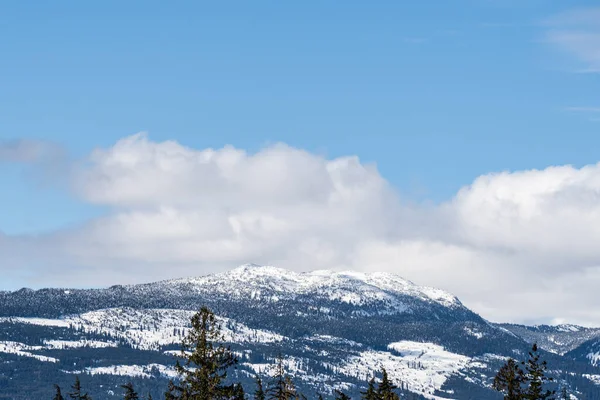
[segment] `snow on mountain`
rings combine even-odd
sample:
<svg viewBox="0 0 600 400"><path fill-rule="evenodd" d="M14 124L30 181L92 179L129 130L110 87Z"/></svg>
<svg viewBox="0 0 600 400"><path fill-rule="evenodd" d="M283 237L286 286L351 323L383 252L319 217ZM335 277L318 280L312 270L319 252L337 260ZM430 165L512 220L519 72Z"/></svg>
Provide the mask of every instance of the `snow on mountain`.
<svg viewBox="0 0 600 400"><path fill-rule="evenodd" d="M57 327L70 328L69 321L65 319L50 319L46 318L24 317L0 317L0 323L4 322L13 323L21 323L25 324L43 326Z"/></svg>
<svg viewBox="0 0 600 400"><path fill-rule="evenodd" d="M581 344L565 354L565 357L575 360L580 361L592 366L600 368L600 337L595 331L600 330L600 329L586 328L582 328L583 332L590 331L595 334L588 340L585 341Z"/></svg>
<svg viewBox="0 0 600 400"><path fill-rule="evenodd" d="M89 312L74 316L68 316L58 319L30 318L0 318L0 322L11 320L32 325L66 327L88 333L103 334L115 338L123 340L132 347L144 350L157 350L162 346L180 343L182 338L188 331L194 311L166 309L148 309L138 310L130 308L114 308ZM267 343L280 342L286 338L281 335L263 330L249 328L243 324L219 316L218 321L222 328L223 341L239 343ZM57 348L61 345L65 348L73 347L77 345L94 347L99 346L110 347L110 343L94 341L72 342L46 341L46 348Z"/></svg>
<svg viewBox="0 0 600 400"><path fill-rule="evenodd" d="M400 387L431 397L436 391L440 389L449 376L467 366L471 358L446 351L443 347L436 344L405 341L388 344L388 348L392 352L369 350L361 352L360 355L349 358L340 368L341 373L351 376L358 376L364 380L368 380L382 367L386 369L391 379Z"/></svg>
<svg viewBox="0 0 600 400"><path fill-rule="evenodd" d="M583 374L582 376L588 379L597 385L600 385L600 375L594 374Z"/></svg>
<svg viewBox="0 0 600 400"><path fill-rule="evenodd" d="M308 360L292 356L287 356L281 361L285 371L296 383L307 384L312 387L318 387L322 394L334 394L334 390L338 390L347 391L352 389L356 389L356 385L349 382L346 382L338 377L334 377L330 374L311 371L308 365ZM257 363L253 363L245 362L240 365L247 370L248 376L253 377L257 375L265 377L273 377L277 372L277 359L271 359L267 362Z"/></svg>
<svg viewBox="0 0 600 400"><path fill-rule="evenodd" d="M161 309L138 310L127 308L114 308L94 311L75 316L66 316L60 319L28 318L7 318L3 319L32 325L62 327L67 327L87 333L101 334L124 341L133 347L144 350L158 350L163 346L179 343L189 327L189 321L194 312L185 310ZM406 389L424 394L431 395L442 386L448 376L466 366L471 358L446 351L440 345L407 341L393 342L388 347L389 351L364 350L349 357L338 370L343 375L368 379L381 367L385 367L394 381ZM249 328L243 324L218 316L222 329L224 342L241 343L273 343L292 340L272 332ZM42 361L59 361L52 358L29 353L24 350L63 349L83 347L116 347L116 342L89 340L70 341L60 340L45 340L45 346L29 346L19 343L12 343L0 347L0 351L38 358ZM157 368L161 375L170 377L173 373L172 368L159 364L142 365L114 365L102 367L90 367L80 371L70 371L70 373L85 373L91 375L117 375L146 378L152 376L152 370ZM301 380L314 383L327 381L332 378L323 374L314 374L306 369L307 359L289 356L284 361L287 373ZM302 339L320 345L340 345L359 349L366 346L350 340L329 335L314 335ZM275 359L268 363L247 363L241 364L254 372L269 375L274 371ZM178 354L176 350L163 353ZM324 361L323 366L329 365Z"/></svg>
<svg viewBox="0 0 600 400"><path fill-rule="evenodd" d="M18 354L33 365L51 366L68 374L81 373L100 383L120 380L121 376L157 383L173 375L174 354L190 326L190 318L200 306L207 305L217 313L224 340L235 351L241 361L234 375L251 386L256 374L268 378L274 370L277 354L283 353L285 369L305 392L331 394L336 387L356 396L369 378L385 367L391 379L403 389L431 398L490 398L490 383L494 373L508 356L523 356L530 346L525 342L541 338L561 352L594 335L595 331L573 326L550 328L491 324L463 306L456 297L441 290L416 285L394 274L323 271L297 273L269 266L244 265L228 272L206 276L93 290L61 289L24 290L0 294L0 316L0 355L9 354L7 363L0 363L0 375L12 373L10 365ZM596 361L600 360L598 348L591 347L584 352ZM572 368L572 360L565 359L565 363L556 365L557 369ZM93 398L110 399L106 391ZM593 367L586 361L582 373Z"/></svg>
<svg viewBox="0 0 600 400"><path fill-rule="evenodd" d="M335 344L340 344L347 345L353 347L362 347L363 344L350 340L329 335L314 335L304 338L309 341L322 343Z"/></svg>
<svg viewBox="0 0 600 400"><path fill-rule="evenodd" d="M80 340L76 341L66 340L43 340L44 345L37 345L33 346L18 342L10 341L0 341L0 353L14 354L20 356L34 358L40 361L56 363L60 360L54 357L50 357L33 353L31 351L54 350L60 350L82 348L100 348L117 347L117 342L108 342L93 340Z"/></svg>
<svg viewBox="0 0 600 400"><path fill-rule="evenodd" d="M537 343L540 348L558 354L563 355L575 349L579 346L588 341L595 338L600 337L600 328L589 328L575 325L565 324L553 326L549 325L543 325L527 326L512 324L501 324L496 326L498 326L507 330L520 337L531 344Z"/></svg>
<svg viewBox="0 0 600 400"><path fill-rule="evenodd" d="M167 367L163 365L154 363L146 365L114 365L103 367L88 367L83 370L63 371L70 374L106 375L112 375L145 378L150 378L158 374L168 378L173 378L177 377L177 373L173 367Z"/></svg>
<svg viewBox="0 0 600 400"><path fill-rule="evenodd" d="M587 354L586 357L590 362L592 365L597 366L600 362L600 352L591 352Z"/></svg>
<svg viewBox="0 0 600 400"><path fill-rule="evenodd" d="M484 337L484 333L480 332L477 330L471 327L464 327L464 331L468 334L477 338L480 339Z"/></svg>
<svg viewBox="0 0 600 400"><path fill-rule="evenodd" d="M200 277L180 279L162 282L167 285L193 285L199 291L208 290L225 294L229 296L276 302L281 299L302 295L316 294L353 305L359 305L377 301L389 302L399 312L406 311L407 305L397 301L396 295L404 295L439 304L446 307L455 307L462 306L457 297L438 289L419 286L394 274L377 272L372 273L342 272L323 270L300 273L270 266L262 266L247 264L227 272Z"/></svg>
<svg viewBox="0 0 600 400"><path fill-rule="evenodd" d="M49 349L57 349L61 350L68 349L73 349L86 347L91 348L100 348L117 347L118 343L114 342L110 342L94 340L87 340L83 339L75 341L71 340L44 340L44 348Z"/></svg>
<svg viewBox="0 0 600 400"><path fill-rule="evenodd" d="M556 330L560 332L580 332L581 330L585 330L586 328L579 326L571 324L561 324L555 326Z"/></svg>
<svg viewBox="0 0 600 400"><path fill-rule="evenodd" d="M41 346L32 346L17 342L9 341L2 341L0 344L0 353L5 353L18 355L18 356L34 358L40 361L45 362L50 362L55 363L59 361L58 359L36 354L30 352L32 351L41 350L44 348Z"/></svg>

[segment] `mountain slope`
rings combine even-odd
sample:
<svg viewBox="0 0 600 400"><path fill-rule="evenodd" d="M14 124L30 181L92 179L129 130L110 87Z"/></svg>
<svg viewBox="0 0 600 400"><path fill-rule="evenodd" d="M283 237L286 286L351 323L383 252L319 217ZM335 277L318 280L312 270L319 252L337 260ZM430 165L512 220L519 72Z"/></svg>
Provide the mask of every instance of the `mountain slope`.
<svg viewBox="0 0 600 400"><path fill-rule="evenodd" d="M454 296L437 289L418 286L393 274L319 271L308 273L297 273L273 267L264 267L248 264L225 273L196 278L180 279L140 285L116 286L106 289L84 290L44 289L36 291L24 289L14 292L0 292L0 301L5 306L0 312L4 316L22 314L40 314L50 317L71 312L81 312L100 307L126 303L132 306L143 305L165 306L176 302L194 308L199 300L205 301L207 296L239 301L253 300L255 304L272 304L290 301L302 301L312 297L357 307L378 306L377 312L394 314L418 312L420 306L427 304L435 306L441 311L449 309L470 313Z"/></svg>
<svg viewBox="0 0 600 400"><path fill-rule="evenodd" d="M278 268L246 265L225 273L138 285L116 286L105 289L83 290L63 289L23 290L0 293L0 393L13 391L15 385L26 381L46 397L54 382L67 384L74 373L82 373L97 399L114 399L119 385L129 376L143 389L159 397L173 371L173 354L189 326L189 318L201 305L207 305L215 311L223 325L225 337L239 356L242 364L232 373L252 390L252 378L257 374L268 378L278 352L285 354L287 369L309 397L317 391L328 395L337 387L355 395L381 366L386 366L393 380L406 392L430 398L499 398L490 388L493 374L507 357L523 358L529 347L528 342L505 327L492 325L465 307L456 297L437 289L421 287L392 274L318 271L307 273L295 273ZM598 368L590 363L547 354L550 363L556 370L569 371L581 394L596 389L595 383L584 375L600 375ZM42 378L31 383L23 371L33 371Z"/></svg>
<svg viewBox="0 0 600 400"><path fill-rule="evenodd" d="M532 344L537 343L539 347L551 352L562 355L575 349L584 343L594 338L600 337L600 328L588 328L580 326L563 324L563 325L552 326L546 325L528 326L513 324L498 324L498 326L506 329L528 342Z"/></svg>

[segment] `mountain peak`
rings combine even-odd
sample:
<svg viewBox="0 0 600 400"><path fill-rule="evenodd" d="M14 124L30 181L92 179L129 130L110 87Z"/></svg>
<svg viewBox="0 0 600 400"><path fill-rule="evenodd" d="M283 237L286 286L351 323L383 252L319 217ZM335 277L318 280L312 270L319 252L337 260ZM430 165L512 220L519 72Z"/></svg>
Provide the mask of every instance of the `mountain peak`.
<svg viewBox="0 0 600 400"><path fill-rule="evenodd" d="M434 302L447 307L463 306L457 298L443 290L417 285L393 273L383 272L369 272L319 270L308 272L297 272L278 267L253 264L245 264L225 272L194 278L174 280L170 284L192 284L200 290L208 287L221 293L259 298L268 292L279 298L288 296L309 295L327 296L331 299L338 299L345 302L358 303L373 301L387 301L393 303L397 301L397 296L409 296L428 302Z"/></svg>
<svg viewBox="0 0 600 400"><path fill-rule="evenodd" d="M229 271L225 272L225 274L232 275L248 274L261 275L270 275L277 276L284 275L290 273L290 271L282 268L272 266L262 265L252 263L248 263L240 266Z"/></svg>

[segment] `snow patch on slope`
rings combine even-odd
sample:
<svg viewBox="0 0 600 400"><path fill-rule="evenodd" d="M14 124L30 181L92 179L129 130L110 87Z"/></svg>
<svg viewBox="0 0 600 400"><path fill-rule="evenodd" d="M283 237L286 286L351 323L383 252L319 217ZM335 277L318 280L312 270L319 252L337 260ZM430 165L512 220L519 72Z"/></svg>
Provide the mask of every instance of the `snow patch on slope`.
<svg viewBox="0 0 600 400"><path fill-rule="evenodd" d="M333 382L332 376L321 373L316 373L309 371L308 361L307 359L291 356L287 356L281 361L286 374L293 378L296 382L301 381L312 385L321 387L325 391L329 390L329 394L333 393L333 389L340 389L346 390L354 386L350 383L337 380ZM252 371L252 376L259 375L273 377L277 372L277 359L268 359L269 362L257 363L242 363L240 366Z"/></svg>
<svg viewBox="0 0 600 400"><path fill-rule="evenodd" d="M435 391L440 389L450 375L467 366L470 361L469 357L449 352L437 344L406 341L401 341L387 345L392 352L377 351L371 350L362 352L357 356L350 357L340 368L340 372L348 376L357 376L361 379L368 380L373 376L373 372L385 367L390 377L398 386L427 396L432 398Z"/></svg>
<svg viewBox="0 0 600 400"><path fill-rule="evenodd" d="M133 347L144 350L157 350L166 345L179 344L189 329L191 317L196 313L194 311L170 309L152 309L113 308L89 312L74 316L68 316L58 319L26 318L12 318L13 321L35 325L70 327L87 333L104 334L114 338L121 339ZM271 343L284 341L285 337L269 331L249 328L245 325L226 318L216 317L222 328L223 341L227 342L242 343ZM101 342L92 342L99 347Z"/></svg>
<svg viewBox="0 0 600 400"><path fill-rule="evenodd" d="M50 362L55 363L59 361L58 359L36 354L30 352L35 351L43 350L45 348L42 346L33 346L27 345L23 343L10 341L2 341L0 344L0 353L4 353L13 354L20 356L34 358L40 361L45 362Z"/></svg>
<svg viewBox="0 0 600 400"><path fill-rule="evenodd" d="M588 379L597 385L600 385L600 375L592 374L583 374L582 376Z"/></svg>
<svg viewBox="0 0 600 400"><path fill-rule="evenodd" d="M589 359L591 364L597 367L600 361L600 352L591 352L586 355L587 360L588 359Z"/></svg>
<svg viewBox="0 0 600 400"><path fill-rule="evenodd" d="M315 335L304 338L307 340L314 342L334 344L343 345L347 345L353 347L362 347L363 344L347 339L333 336L329 335Z"/></svg>
<svg viewBox="0 0 600 400"><path fill-rule="evenodd" d="M100 348L117 347L119 343L113 342L109 342L93 340L87 340L83 339L78 341L60 340L44 340L44 347L48 349L62 349L88 348Z"/></svg>
<svg viewBox="0 0 600 400"><path fill-rule="evenodd" d="M70 326L68 321L61 319L35 318L37 317L0 317L0 323L8 322L9 323L18 323L42 326L58 327L69 328Z"/></svg>
<svg viewBox="0 0 600 400"><path fill-rule="evenodd" d="M63 371L72 374L104 375L112 375L145 378L150 378L158 374L168 378L176 378L178 375L173 367L169 367L159 364L150 364L146 365L115 365L103 367L90 367L77 371Z"/></svg>
<svg viewBox="0 0 600 400"><path fill-rule="evenodd" d="M485 336L484 335L481 331L480 333L479 331L467 326L468 327L464 327L464 331L471 336L476 337L477 339L481 339Z"/></svg>

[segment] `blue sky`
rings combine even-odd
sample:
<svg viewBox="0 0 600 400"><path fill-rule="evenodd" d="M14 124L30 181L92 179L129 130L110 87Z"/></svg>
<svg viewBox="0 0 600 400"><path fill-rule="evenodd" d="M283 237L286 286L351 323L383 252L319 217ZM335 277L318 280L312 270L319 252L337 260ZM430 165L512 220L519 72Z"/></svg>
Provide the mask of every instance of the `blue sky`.
<svg viewBox="0 0 600 400"><path fill-rule="evenodd" d="M599 75L573 72L586 66L546 41L544 21L555 15L595 3L497 0L434 2L363 1L333 2L180 2L175 6L160 2L64 2L39 4L33 9L22 2L2 3L0 31L0 88L0 139L33 138L61 143L77 158L97 146L109 146L121 137L146 130L154 140L175 139L185 145L206 148L232 144L252 151L278 141L331 156L356 154L365 161L376 162L382 174L411 199L442 201L479 175L492 171L528 169L568 163L582 165L598 161L599 124L584 112L566 112L566 108L598 106ZM5 232L34 232L72 223L97 211L78 203L62 191L41 189L23 178L19 167L1 165L0 184L11 189L1 199L0 228Z"/></svg>
<svg viewBox="0 0 600 400"><path fill-rule="evenodd" d="M449 289L480 314L501 321L600 323L600 301L596 294L600 279L600 164L600 8L593 1L499 0L419 1L258 1L180 2L128 1L27 3L14 1L0 3L0 243L0 290L29 286L94 286L155 280L221 271L249 261L300 270L319 268L392 271L418 283Z"/></svg>

